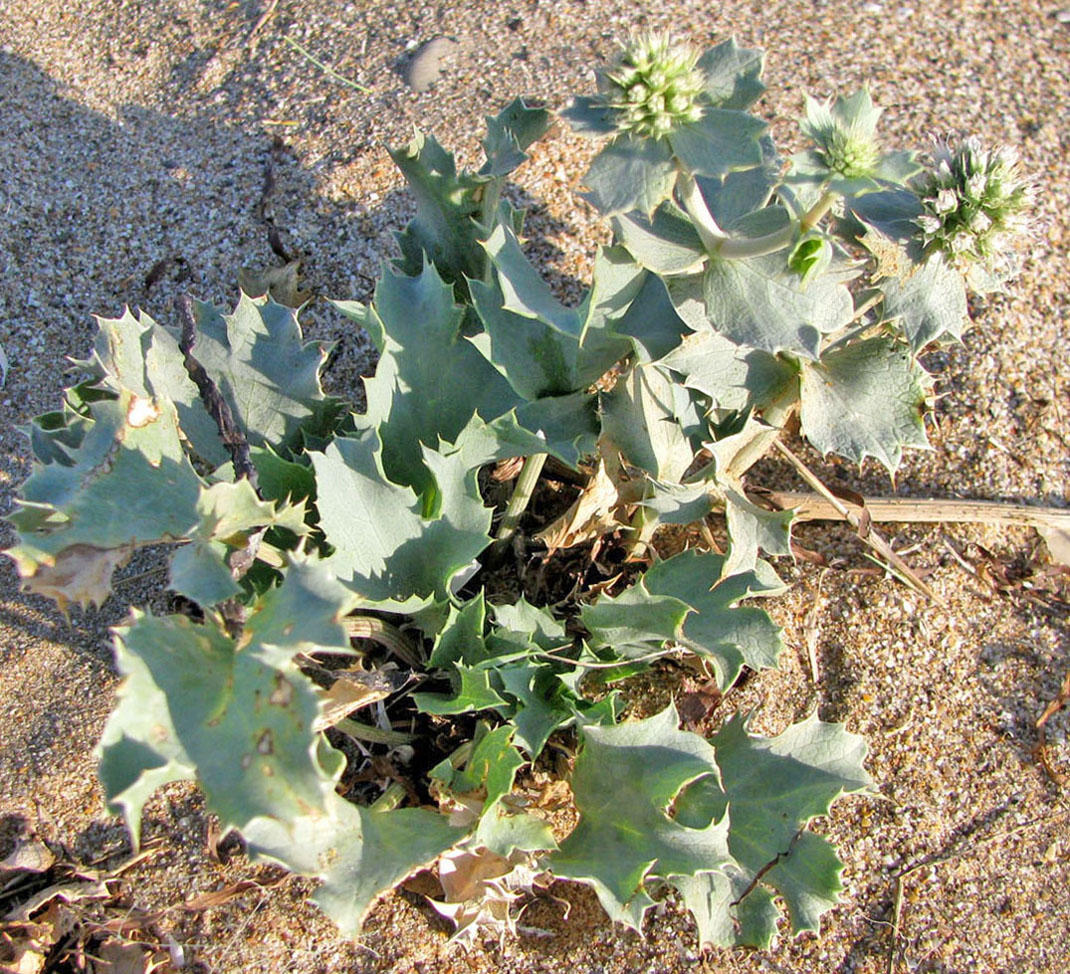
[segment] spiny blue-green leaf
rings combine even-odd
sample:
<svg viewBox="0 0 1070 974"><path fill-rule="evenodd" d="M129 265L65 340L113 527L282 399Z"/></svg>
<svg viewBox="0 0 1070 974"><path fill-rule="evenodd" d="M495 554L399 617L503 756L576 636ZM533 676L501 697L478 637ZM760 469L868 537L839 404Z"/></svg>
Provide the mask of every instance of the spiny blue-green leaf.
<svg viewBox="0 0 1070 974"><path fill-rule="evenodd" d="M458 663L471 666L484 660L489 656L484 639L486 608L484 594L481 590L478 595L459 607L451 604L446 624L435 640L429 662L433 667L446 667Z"/></svg>
<svg viewBox="0 0 1070 974"><path fill-rule="evenodd" d="M712 259L703 279L703 294L706 316L712 327L734 343L764 350L774 354L784 350L817 359L822 335L835 331L849 323L853 315L853 302L842 275L829 273L804 285L788 267L783 254L772 254L762 257L731 260ZM675 293L670 281L670 297Z"/></svg>
<svg viewBox="0 0 1070 974"><path fill-rule="evenodd" d="M705 91L711 103L719 108L742 110L751 106L766 90L760 78L763 68L764 54L761 50L740 48L733 37L705 51L696 64L705 77Z"/></svg>
<svg viewBox="0 0 1070 974"><path fill-rule="evenodd" d="M580 460L594 452L599 429L596 396L583 391L563 396L547 397L523 404L509 413L499 417L487 424L488 431L499 439L496 448L486 454L491 459L503 459L510 456L530 455L537 452L549 453L575 470Z"/></svg>
<svg viewBox="0 0 1070 974"><path fill-rule="evenodd" d="M693 875L700 871L720 871L729 860L727 815L720 822L691 828L668 816L670 805L685 786L705 775L718 775L713 749L699 736L679 730L677 712L671 704L665 711L645 720L612 727L587 726L583 730L583 745L570 782L581 822L549 859L555 875L591 884L610 917L639 931L644 914L653 902L642 887L648 875Z"/></svg>
<svg viewBox="0 0 1070 974"><path fill-rule="evenodd" d="M319 857L326 867L322 872L323 883L312 896L313 901L329 915L345 936L359 937L364 919L378 898L420 868L427 866L464 836L463 830L451 826L447 817L425 809L411 808L380 810L361 808L338 798L332 833Z"/></svg>
<svg viewBox="0 0 1070 974"><path fill-rule="evenodd" d="M872 193L846 201L844 224L848 232L860 242L868 227L877 230L886 237L902 244L908 244L917 238L919 228L916 221L924 210L917 195L913 191L898 189Z"/></svg>
<svg viewBox="0 0 1070 974"><path fill-rule="evenodd" d="M677 820L696 828L717 820L729 810L732 818L727 843L744 874L736 884L746 890L765 867L770 867L759 879L786 897L794 931L816 929L820 914L837 901L842 867L823 838L798 834L813 817L827 813L832 802L840 795L867 791L871 780L862 765L866 749L862 738L846 732L842 725L822 723L815 714L773 739L750 736L742 718L733 718L711 739L721 773L720 783L712 776L698 780L676 802ZM765 909L766 923L752 926L745 940L726 940L727 925L708 926L701 939L725 946L738 942L757 944L770 941L775 934L774 918ZM699 894L701 884L692 881L680 889L701 923L704 910Z"/></svg>
<svg viewBox="0 0 1070 974"><path fill-rule="evenodd" d="M640 365L626 373L602 400L603 435L622 453L629 463L642 469L655 479L667 482L678 481L692 461L695 452L679 420L687 404L686 394L658 365Z"/></svg>
<svg viewBox="0 0 1070 974"><path fill-rule="evenodd" d="M526 149L545 134L551 125L552 117L547 109L529 107L522 98L517 98L494 116L485 116L487 132L482 142L487 162L480 168L480 175L498 177L506 176L528 159Z"/></svg>
<svg viewBox="0 0 1070 974"><path fill-rule="evenodd" d="M172 562L169 587L204 607L209 607L238 593L238 588L224 560L229 550L224 542L235 548L244 546L247 532L258 527L282 527L299 536L306 533L304 504L293 506L284 503L279 507L260 499L248 480L243 479L233 483L220 482L202 490L197 502L198 522L190 534L190 543L177 550Z"/></svg>
<svg viewBox="0 0 1070 974"><path fill-rule="evenodd" d="M588 137L603 137L612 135L617 131L616 118L616 111L605 104L604 99L587 96L575 96L568 106L559 113L569 124L572 130L580 135Z"/></svg>
<svg viewBox="0 0 1070 974"><path fill-rule="evenodd" d="M526 851L549 850L557 847L549 826L531 815L508 808L501 800L512 792L517 770L527 763L512 743L514 728L506 724L478 738L470 757L461 770L455 769L448 759L432 769L431 776L442 783L442 787L455 797L482 800L480 819L473 836L473 841L502 856L508 856L518 848Z"/></svg>
<svg viewBox="0 0 1070 974"><path fill-rule="evenodd" d="M117 631L117 650L121 671L134 674L135 686L113 715L101 749L109 797L126 802L131 821L135 821L149 784L159 775L159 764L176 763L181 769L195 768L211 809L227 826L239 827L256 818L274 819L284 830L301 817L324 815L327 796L333 795L336 773L321 763L311 727L320 710L318 694L292 661L295 653L312 651L351 652L341 621L353 599L321 565L294 561L280 587L268 592L252 606L238 646L214 616L201 625L184 616L157 617L136 613L132 624ZM160 710L145 711L145 695L161 704ZM145 759L149 750L160 755L155 769Z"/></svg>
<svg viewBox="0 0 1070 974"><path fill-rule="evenodd" d="M676 175L671 148L665 140L641 140L622 136L615 139L602 149L592 162L583 181L589 191L584 196L605 216L637 210L650 214L663 201L671 197Z"/></svg>
<svg viewBox="0 0 1070 974"><path fill-rule="evenodd" d="M882 318L893 323L906 336L912 350L917 353L931 342L948 336L958 341L968 320L968 309L965 284L961 275L948 265L940 253L931 256L912 274L904 278L889 278L880 284L884 299L881 311Z"/></svg>
<svg viewBox="0 0 1070 974"><path fill-rule="evenodd" d="M689 550L657 563L643 574L642 583L652 595L672 596L691 607L677 640L682 645L710 659L715 666L720 686L725 689L735 681L743 665L756 669L775 667L783 647L782 632L765 611L749 606L739 606L738 602L746 596L780 594L784 586L771 590L767 587L768 579L749 572L724 578L725 558L720 555Z"/></svg>
<svg viewBox="0 0 1070 974"><path fill-rule="evenodd" d="M122 679L118 692L118 699L95 751L98 761L97 772L109 809L122 814L136 850L140 841L142 810L145 803L160 786L175 781L196 779L196 768L178 735L170 716L167 696L141 658L126 651L121 640L116 640L116 664Z"/></svg>
<svg viewBox="0 0 1070 974"><path fill-rule="evenodd" d="M167 399L147 400L128 390L121 390L117 399L91 404L92 419L76 449L69 451L67 460L37 465L20 490L19 509L8 518L18 532L17 543L6 552L14 560L28 590L55 598L62 609L69 601L102 603L109 593L112 569L125 563L137 546L185 538L199 521L198 501L202 484L185 455L179 439L175 408Z"/></svg>
<svg viewBox="0 0 1070 974"><path fill-rule="evenodd" d="M858 342L827 352L819 362L804 364L801 381L802 404L801 417L802 433L822 454L833 452L859 463L871 455L894 474L899 465L904 447L928 447L923 418L930 378L913 359L907 347L880 337Z"/></svg>
<svg viewBox="0 0 1070 974"><path fill-rule="evenodd" d="M502 628L527 636L540 648L547 651L558 649L570 642L563 624L556 619L548 608L531 605L522 594L516 603L495 605L492 610L495 622Z"/></svg>
<svg viewBox="0 0 1070 974"><path fill-rule="evenodd" d="M439 601L447 600L449 584L457 572L469 564L489 543L490 509L484 507L476 483L476 471L469 469L462 452L453 452L448 456L426 448L423 455L434 489L421 500L411 488L393 483L383 472L380 441L373 431L358 439L338 438L322 454L311 454L317 481L317 503L325 536L335 550L329 561L332 569L367 600L381 601L433 596ZM424 517L425 500L436 499L434 516Z"/></svg>
<svg viewBox="0 0 1070 974"><path fill-rule="evenodd" d="M142 311L136 318L127 309L119 319L96 318L98 329L91 358L78 364L97 376L99 385L116 393L125 387L143 398L164 397L174 403L183 435L198 456L215 467L228 459L216 425L204 406L196 386L187 374L176 336Z"/></svg>
<svg viewBox="0 0 1070 974"><path fill-rule="evenodd" d="M533 762L539 756L551 733L558 728L572 721L575 711L563 695L564 688L550 665L523 662L501 667L498 671L506 693L517 701L515 712L510 714L510 722L515 728L515 741L525 749Z"/></svg>
<svg viewBox="0 0 1070 974"><path fill-rule="evenodd" d="M72 461L71 454L78 449L88 429L92 424L92 419L82 415L65 402L60 410L51 411L32 418L28 424L16 428L28 438L33 459L42 464L60 463L68 466Z"/></svg>
<svg viewBox="0 0 1070 974"><path fill-rule="evenodd" d="M772 141L766 136L759 139L759 145L762 151L762 164L745 170L728 173L721 177L697 177L696 183L711 214L722 229L748 236L754 236L752 221L757 214L765 214L764 219L785 220L785 213L782 207L767 205L779 181L779 163Z"/></svg>
<svg viewBox="0 0 1070 974"><path fill-rule="evenodd" d="M407 275L414 276L421 274L426 259L430 260L445 281L463 290L465 279L480 279L486 261L477 241L486 233L478 221L482 214L482 196L486 189L487 178L464 172L458 175L453 156L440 145L434 136L417 132L407 148L390 150L391 157L403 175L417 203L417 214L396 238L402 253L397 267Z"/></svg>
<svg viewBox="0 0 1070 974"><path fill-rule="evenodd" d="M724 486L723 491L726 503L726 521L731 542L726 569L726 574L733 575L754 570L758 560L759 551L763 551L770 555L791 555L790 537L793 515L791 511L769 511L752 503L741 490L730 486Z"/></svg>
<svg viewBox="0 0 1070 974"><path fill-rule="evenodd" d="M733 171L748 169L762 165L763 155L759 140L768 127L764 121L742 111L710 108L706 110L698 121L680 126L668 134L667 138L676 157L695 175L714 177Z"/></svg>
<svg viewBox="0 0 1070 974"><path fill-rule="evenodd" d="M412 698L420 712L439 715L453 715L491 709L506 709L508 705L496 688L498 681L492 669L471 667L457 664L453 672L454 692L452 696L435 693L413 693Z"/></svg>
<svg viewBox="0 0 1070 974"><path fill-rule="evenodd" d="M610 219L615 235L642 266L659 274L679 274L699 270L707 254L699 236L687 214L670 200L663 203L649 216L640 210L619 214Z"/></svg>
<svg viewBox="0 0 1070 974"><path fill-rule="evenodd" d="M631 340L638 361L644 364L662 359L678 346L689 329L674 308L662 279L654 274L646 274L640 289L625 315L613 323L613 330Z"/></svg>
<svg viewBox="0 0 1070 974"><path fill-rule="evenodd" d="M619 271L620 255L616 253L596 260L594 286L581 306L575 309L562 306L524 255L514 233L498 226L484 244L496 272L493 284L471 283L472 297L486 332L470 339L488 360L494 364L520 396L528 401L580 391L594 382L630 350L630 343L608 330L607 324L626 310L629 299L626 289L639 270L629 261L623 262L627 274L622 282Z"/></svg>
<svg viewBox="0 0 1070 974"><path fill-rule="evenodd" d="M677 640L691 608L688 604L666 592L651 593L641 580L614 597L601 594L595 602L580 607L580 620L590 634L590 644L593 648L608 647L618 658L627 659L648 654L653 647L659 648L669 641Z"/></svg>
<svg viewBox="0 0 1070 974"><path fill-rule="evenodd" d="M704 331L687 336L678 347L661 361L661 365L679 373L688 387L696 389L709 397L716 408L735 411L760 410L781 394L796 377L798 371L784 359L758 349L741 347L715 331Z"/></svg>
<svg viewBox="0 0 1070 974"><path fill-rule="evenodd" d="M421 492L429 486L429 474L422 460L421 445L436 448L441 438L452 443L476 413L489 422L521 402L506 382L461 334L463 310L454 304L452 288L445 284L433 266L425 266L414 278L386 270L377 287L373 307L368 313L376 318L383 335L382 351L374 377L366 380L367 412L357 420L365 427L377 429L383 444L383 468L391 480Z"/></svg>
<svg viewBox="0 0 1070 974"><path fill-rule="evenodd" d="M338 402L323 395L319 373L329 351L324 342L304 342L296 311L265 297L251 298L243 294L233 314L227 315L208 303L193 302L197 331L194 354L219 389L251 446L269 445L278 452L299 449L303 429L321 434L330 428L340 408Z"/></svg>
<svg viewBox="0 0 1070 974"><path fill-rule="evenodd" d="M713 502L706 482L685 485L662 482L647 478L647 494L639 503L646 512L646 523L649 527L652 518L661 524L692 524L702 519L712 510Z"/></svg>

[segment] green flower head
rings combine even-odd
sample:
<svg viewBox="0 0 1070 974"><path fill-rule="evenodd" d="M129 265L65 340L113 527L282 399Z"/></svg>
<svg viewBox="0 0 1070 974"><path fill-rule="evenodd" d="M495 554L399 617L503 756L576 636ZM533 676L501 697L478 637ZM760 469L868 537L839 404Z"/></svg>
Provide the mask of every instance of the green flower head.
<svg viewBox="0 0 1070 974"><path fill-rule="evenodd" d="M986 264L995 269L1010 258L1015 237L1029 229L1034 190L1021 173L1016 152L1008 147L986 150L977 139L971 137L954 146L949 142L938 143L932 154L932 164L913 183L924 210L917 220L927 249L944 251L959 267L975 262Z"/></svg>
<svg viewBox="0 0 1070 974"><path fill-rule="evenodd" d="M883 158L875 137L876 122L882 110L874 106L867 90L863 89L849 98L838 97L834 103L821 103L807 96L806 111L807 117L801 126L803 132L814 144L814 148L823 166L833 173L846 179L862 179L875 176Z"/></svg>
<svg viewBox="0 0 1070 974"><path fill-rule="evenodd" d="M700 98L704 90L704 76L697 66L699 53L687 45L675 42L666 34L646 33L636 35L623 45L613 65L600 75L599 86L606 105L614 111L617 131L641 138L662 138L682 125L697 121L703 115Z"/></svg>

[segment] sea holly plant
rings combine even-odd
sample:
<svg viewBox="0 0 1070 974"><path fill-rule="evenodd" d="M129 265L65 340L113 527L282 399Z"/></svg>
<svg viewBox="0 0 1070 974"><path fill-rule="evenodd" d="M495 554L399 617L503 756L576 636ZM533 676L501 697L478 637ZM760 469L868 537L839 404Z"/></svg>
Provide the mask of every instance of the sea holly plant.
<svg viewBox="0 0 1070 974"><path fill-rule="evenodd" d="M650 713L633 688L668 659L685 660L724 694L747 672L777 666L782 633L755 601L785 590L769 558L790 554L791 513L771 506L747 474L771 450L796 459L780 440L793 415L812 446L861 464L869 456L894 473L906 449L927 446L924 420L932 388L919 354L964 334L967 288L986 291L1009 279L1011 234L1024 226L1031 192L1009 151L941 144L928 158L885 148L869 91L806 105L798 153L783 159L754 107L763 94L761 54L727 41L702 54L659 34L632 39L600 74L597 94L578 97L561 115L580 133L602 141L584 179L587 200L610 222L614 241L595 255L592 285L576 307L563 306L524 254L523 213L511 206L507 184L553 116L518 99L488 122L484 166L469 173L429 134L392 153L418 204L369 302L335 301L343 318L366 331L380 353L360 414L320 385L327 348L303 339L297 309L244 293L232 313L186 301L170 326L143 315L99 320L96 342L59 407L26 427L35 467L20 491L11 556L28 589L67 605L105 602L120 571L141 548L156 547L169 557L170 610L137 608L115 634L119 697L98 749L103 789L138 841L145 802L164 783L194 780L224 827L241 831L251 852L323 881L315 900L353 937L378 896L416 870L438 863L444 898L435 904L468 938L489 925L511 929L510 905L558 878L590 885L613 920L639 930L656 897L672 886L695 917L701 944L769 946L781 929L815 930L841 891L839 857L807 824L840 796L869 790L861 738L813 716L769 739L713 709L683 728L675 703ZM566 777L573 816L555 817L547 768ZM724 514L729 548L715 551L705 518ZM516 476L511 498L493 485Z"/></svg>

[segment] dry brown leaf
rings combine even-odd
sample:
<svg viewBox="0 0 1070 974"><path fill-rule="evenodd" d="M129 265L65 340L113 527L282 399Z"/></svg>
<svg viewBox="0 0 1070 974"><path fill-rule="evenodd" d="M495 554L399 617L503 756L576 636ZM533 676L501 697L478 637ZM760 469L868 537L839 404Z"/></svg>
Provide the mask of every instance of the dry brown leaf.
<svg viewBox="0 0 1070 974"><path fill-rule="evenodd" d="M239 285L246 294L253 297L268 295L276 302L297 309L309 300L312 292L300 290L301 268L301 260L293 260L281 267L271 267L258 272L247 268L241 268L238 275Z"/></svg>
<svg viewBox="0 0 1070 974"><path fill-rule="evenodd" d="M531 892L539 872L533 867L534 857L518 850L506 858L483 848L476 850L462 848L449 851L438 860L439 880L443 890L444 901L429 899L437 912L453 921L456 928L451 940L456 944L466 946L478 936L492 935L500 939L516 933L516 919L512 914L512 906L522 896L522 891Z"/></svg>
<svg viewBox="0 0 1070 974"><path fill-rule="evenodd" d="M286 881L290 878L290 874L284 873L277 878L269 881L242 880L218 890L201 894L186 901L182 907L187 911L192 912L199 912L217 907L225 904L251 890L265 891Z"/></svg>
<svg viewBox="0 0 1070 974"><path fill-rule="evenodd" d="M594 540L620 527L623 523L615 514L621 503L618 486L607 472L604 458L600 457L597 467L586 486L568 511L536 535L537 540L543 541L551 552L561 548L567 548Z"/></svg>
<svg viewBox="0 0 1070 974"><path fill-rule="evenodd" d="M58 553L53 565L40 564L24 582L24 590L52 598L63 613L72 601L86 607L91 603L99 607L111 593L111 580L113 572L127 563L134 551L134 546L106 549L84 544L74 544Z"/></svg>
<svg viewBox="0 0 1070 974"><path fill-rule="evenodd" d="M107 900L111 895L104 883L98 880L85 880L55 884L37 893L28 900L8 912L3 919L9 922L27 922L32 914L53 900L57 899L69 904L88 899Z"/></svg>
<svg viewBox="0 0 1070 974"><path fill-rule="evenodd" d="M49 848L39 841L32 839L20 839L11 854L0 863L0 883L16 873L25 872L39 873L48 870L53 864L56 858Z"/></svg>
<svg viewBox="0 0 1070 974"><path fill-rule="evenodd" d="M1070 532L1054 526L1038 527L1038 532L1044 540L1053 561L1061 565L1070 567Z"/></svg>
<svg viewBox="0 0 1070 974"><path fill-rule="evenodd" d="M392 685L376 673L343 672L332 686L326 690L320 690L319 694L323 704L323 709L312 725L313 732L321 732L333 726L357 709L388 697L393 690Z"/></svg>
<svg viewBox="0 0 1070 974"><path fill-rule="evenodd" d="M109 940L96 950L96 957L92 958L90 970L95 974L144 974L149 970L150 958L149 952L139 944L114 940Z"/></svg>

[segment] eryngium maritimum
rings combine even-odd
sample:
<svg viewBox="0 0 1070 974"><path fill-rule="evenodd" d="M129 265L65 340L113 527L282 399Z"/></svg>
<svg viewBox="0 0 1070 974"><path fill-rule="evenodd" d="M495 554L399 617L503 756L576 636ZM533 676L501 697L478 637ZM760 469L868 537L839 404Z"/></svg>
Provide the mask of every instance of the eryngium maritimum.
<svg viewBox="0 0 1070 974"><path fill-rule="evenodd" d="M1033 200L1033 189L1021 175L1016 152L1010 148L984 149L978 139L970 137L957 146L940 142L933 152L933 165L913 183L924 210L917 222L921 229L926 247L943 251L959 264L977 261L989 264L1000 261L1013 246L1013 237L1029 229L1029 213Z"/></svg>
<svg viewBox="0 0 1070 974"><path fill-rule="evenodd" d="M600 76L600 89L607 105L615 111L616 126L620 132L642 138L662 138L682 125L697 121L703 115L699 97L703 91L703 75L697 67L698 52L683 44L676 43L667 35L647 33L635 36L624 45L614 64Z"/></svg>

